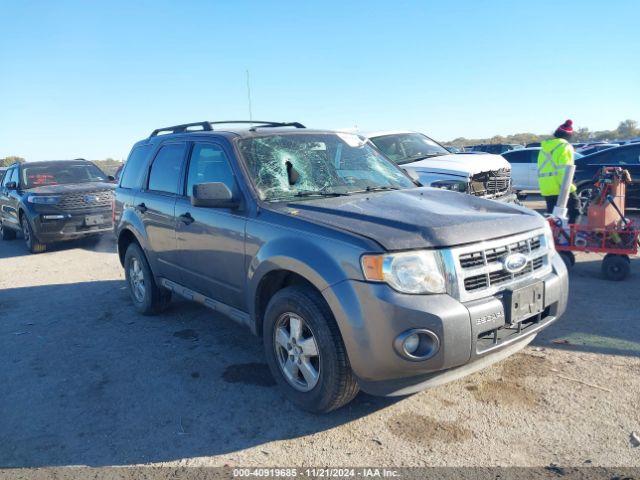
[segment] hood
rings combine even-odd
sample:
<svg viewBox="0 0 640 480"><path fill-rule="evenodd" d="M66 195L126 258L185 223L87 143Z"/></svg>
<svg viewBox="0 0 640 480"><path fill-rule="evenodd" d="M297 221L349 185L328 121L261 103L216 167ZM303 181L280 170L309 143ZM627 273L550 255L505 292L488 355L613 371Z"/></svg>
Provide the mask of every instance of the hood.
<svg viewBox="0 0 640 480"><path fill-rule="evenodd" d="M487 240L520 233L543 227L545 222L539 214L531 210L445 190L425 187L405 190L354 195L350 197L334 197L281 204L272 204L273 208L287 214L351 232L372 239L390 251L408 249L447 247Z"/></svg>
<svg viewBox="0 0 640 480"><path fill-rule="evenodd" d="M418 171L444 173L455 175L466 175L471 176L483 172L504 169L511 169L509 162L500 155L488 154L463 153L457 154L443 155L400 165L401 168L412 169Z"/></svg>
<svg viewBox="0 0 640 480"><path fill-rule="evenodd" d="M104 182L87 182L84 183L52 185L40 186L25 190L27 192L31 194L44 195L61 195L69 193L76 193L91 192L109 190L114 190L116 185Z"/></svg>

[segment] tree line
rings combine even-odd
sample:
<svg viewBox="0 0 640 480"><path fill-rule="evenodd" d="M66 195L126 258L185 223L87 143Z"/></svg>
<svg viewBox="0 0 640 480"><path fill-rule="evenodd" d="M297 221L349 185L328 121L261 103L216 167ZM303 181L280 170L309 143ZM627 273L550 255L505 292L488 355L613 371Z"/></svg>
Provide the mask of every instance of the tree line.
<svg viewBox="0 0 640 480"><path fill-rule="evenodd" d="M573 135L572 142L609 141L615 142L640 137L640 129L637 121L629 119L619 123L618 127L614 130L592 131L585 127L576 130ZM529 143L540 142L547 139L552 138L553 132L546 134L522 133L504 136L497 135L490 138L484 138L470 139L463 137L459 137L443 143L448 146L462 146L482 144L502 144L506 143L521 144L525 145Z"/></svg>

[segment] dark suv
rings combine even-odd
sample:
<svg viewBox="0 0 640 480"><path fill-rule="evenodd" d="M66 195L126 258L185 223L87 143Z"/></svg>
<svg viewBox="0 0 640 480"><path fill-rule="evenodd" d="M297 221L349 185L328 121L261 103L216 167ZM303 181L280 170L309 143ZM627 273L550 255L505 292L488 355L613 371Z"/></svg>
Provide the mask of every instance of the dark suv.
<svg viewBox="0 0 640 480"><path fill-rule="evenodd" d="M33 253L45 252L47 244L89 236L93 236L113 230L113 195L114 185L109 183L114 178L108 176L94 164L85 160L74 160L70 161L50 161L18 163L9 167L0 184L0 227L3 240L15 239L17 231L21 231L28 249Z"/></svg>
<svg viewBox="0 0 640 480"><path fill-rule="evenodd" d="M246 326L262 338L266 359L276 380L293 402L305 409L318 412L330 411L350 401L360 389L376 395L403 395L467 375L508 356L522 348L565 311L568 289L566 268L554 250L549 226L539 214L525 208L427 187L417 188L410 178L362 137L352 134L303 128L300 124L257 122L247 130L219 127L217 122L203 122L160 129L134 145L116 191L116 217L119 255L134 305L142 314L155 314L167 306L173 293L194 300Z"/></svg>

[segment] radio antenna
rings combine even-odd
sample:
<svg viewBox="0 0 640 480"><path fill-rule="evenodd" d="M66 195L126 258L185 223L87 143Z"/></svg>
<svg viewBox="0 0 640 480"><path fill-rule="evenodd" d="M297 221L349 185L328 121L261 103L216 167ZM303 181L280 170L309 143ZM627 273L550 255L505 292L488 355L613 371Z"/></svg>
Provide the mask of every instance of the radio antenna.
<svg viewBox="0 0 640 480"><path fill-rule="evenodd" d="M252 123L252 106L251 97L250 80L250 76L248 68L246 71L246 75L247 95L248 101L249 115L249 119Z"/></svg>

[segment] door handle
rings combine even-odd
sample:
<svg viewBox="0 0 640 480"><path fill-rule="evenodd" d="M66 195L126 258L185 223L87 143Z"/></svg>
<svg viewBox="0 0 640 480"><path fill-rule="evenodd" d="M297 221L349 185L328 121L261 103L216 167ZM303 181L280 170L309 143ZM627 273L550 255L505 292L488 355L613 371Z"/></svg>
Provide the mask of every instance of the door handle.
<svg viewBox="0 0 640 480"><path fill-rule="evenodd" d="M187 212L177 217L186 225L188 225L194 222L195 220L190 213L191 212Z"/></svg>
<svg viewBox="0 0 640 480"><path fill-rule="evenodd" d="M144 203L139 203L141 204L136 205L135 209L141 213L145 213L148 209Z"/></svg>

